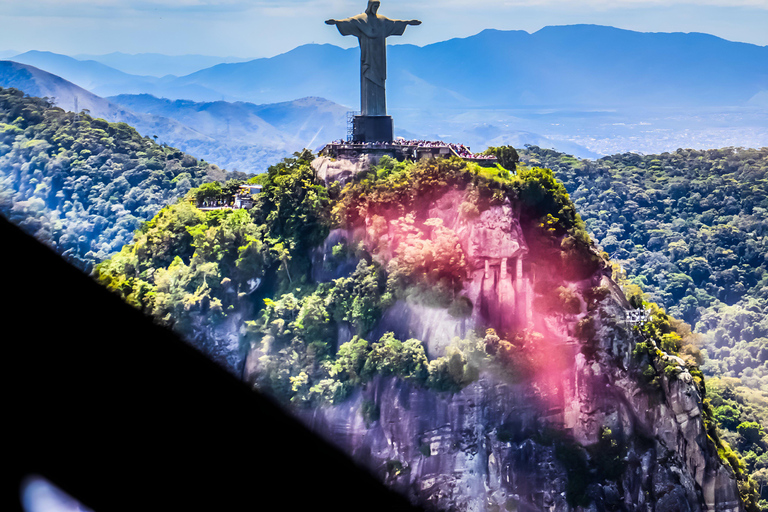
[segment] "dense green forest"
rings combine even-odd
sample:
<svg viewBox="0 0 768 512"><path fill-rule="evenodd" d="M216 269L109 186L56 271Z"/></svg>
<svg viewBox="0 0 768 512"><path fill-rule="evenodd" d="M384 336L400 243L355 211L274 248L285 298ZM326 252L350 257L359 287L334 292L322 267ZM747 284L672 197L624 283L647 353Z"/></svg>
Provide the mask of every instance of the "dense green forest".
<svg viewBox="0 0 768 512"><path fill-rule="evenodd" d="M168 146L156 144L152 139L140 136L130 125L94 119L85 112L76 115L56 107L47 99L26 96L20 90L0 88L0 212L80 268L87 270L132 240L134 231L145 221L149 220L164 206L174 201L201 183L228 178L246 178L245 174L234 175Z"/></svg>
<svg viewBox="0 0 768 512"><path fill-rule="evenodd" d="M653 301L662 305L672 314L687 321L702 338L701 343L706 356L703 368L706 374L739 378L748 387L764 390L768 399L768 193L768 149L679 150L674 153L644 156L633 154L617 155L594 161L581 160L550 150L530 147L521 153L525 161L551 168L564 183L595 240L622 266L631 282L640 285Z"/></svg>
<svg viewBox="0 0 768 512"><path fill-rule="evenodd" d="M704 373L717 378L708 380L711 404L725 439L742 452L748 470L768 489L768 367L768 148L756 149L683 150L657 155L622 154L591 161L577 159L555 151L531 146L520 152L522 161L551 168L563 182L594 239L621 268L616 270L647 293L648 300L663 305L671 314L688 322L695 332L696 344L702 349Z"/></svg>

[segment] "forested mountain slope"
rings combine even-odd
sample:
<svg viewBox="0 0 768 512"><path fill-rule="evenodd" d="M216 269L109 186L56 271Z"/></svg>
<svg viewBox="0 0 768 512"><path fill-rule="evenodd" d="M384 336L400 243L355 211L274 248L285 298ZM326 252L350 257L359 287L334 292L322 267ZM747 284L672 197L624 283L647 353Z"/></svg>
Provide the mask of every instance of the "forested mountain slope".
<svg viewBox="0 0 768 512"><path fill-rule="evenodd" d="M656 155L622 154L591 161L581 160L550 150L531 146L520 155L527 162L552 168L565 185L595 239L623 269L629 281L640 286L652 301L662 304L672 314L687 321L697 334L704 358L702 369L707 375L719 377L707 382L713 392L712 405L727 439L744 453L749 470L768 488L768 438L764 430L768 422L768 218L768 148L756 149L730 148L703 151L684 150Z"/></svg>
<svg viewBox="0 0 768 512"><path fill-rule="evenodd" d="M616 155L593 161L580 161L558 152L532 147L522 153L524 160L552 168L563 181L593 235L604 250L623 266L631 281L641 286L651 299L692 325L695 331L703 334L708 360L704 368L709 373L741 378L747 384L768 390L768 198L768 149L679 150L673 153L643 156L632 154Z"/></svg>
<svg viewBox="0 0 768 512"><path fill-rule="evenodd" d="M230 103L222 101L199 103L186 100L170 100L144 94L140 95L120 95L108 99L134 112L171 118L211 138L211 143L204 145L191 146L188 150L228 168L256 172L266 170L268 166L290 154L298 147L316 148L331 140L339 139L346 131L346 113L348 108L320 98L306 98L278 104L259 105L241 102Z"/></svg>
<svg viewBox="0 0 768 512"><path fill-rule="evenodd" d="M270 168L253 210L201 212L185 200L165 208L122 251L95 268L99 281L162 323L173 327L201 350L290 408L294 413L392 486L420 503L442 509L533 510L545 506L562 512L596 508L623 510L757 510L757 485L747 477L745 465L719 435L709 397L686 327L630 288L626 297L610 278L610 265L595 250L565 189L547 169L523 167L514 174L501 168L485 169L456 159L401 163L389 160L352 178L345 186L318 181L309 151ZM648 310L651 318L634 328L625 318L638 306Z"/></svg>
<svg viewBox="0 0 768 512"><path fill-rule="evenodd" d="M142 136L126 123L112 123L83 114L78 116L54 106L45 99L26 96L20 90L0 88L0 212L50 246L80 268L87 269L116 251L133 239L133 232L145 221L149 220L164 206L205 182L225 179L231 175L213 165Z"/></svg>

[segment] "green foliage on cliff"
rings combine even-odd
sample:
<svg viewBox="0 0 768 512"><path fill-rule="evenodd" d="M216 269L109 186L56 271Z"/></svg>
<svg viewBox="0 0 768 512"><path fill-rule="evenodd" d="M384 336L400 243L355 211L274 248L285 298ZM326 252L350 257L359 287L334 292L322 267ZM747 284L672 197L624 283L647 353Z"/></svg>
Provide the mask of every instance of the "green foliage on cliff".
<svg viewBox="0 0 768 512"><path fill-rule="evenodd" d="M555 151L530 147L521 153L522 161L551 168L564 183L595 239L625 270L631 281L641 286L651 300L694 327L694 331L703 334L701 345L706 358L702 368L706 374L741 378L748 386L768 392L768 210L768 149L679 150L673 153L643 156L635 154L616 155L593 161L581 161Z"/></svg>
<svg viewBox="0 0 768 512"><path fill-rule="evenodd" d="M502 146L500 147L490 147L482 154L496 156L499 163L503 168L514 172L520 159L518 154L515 148L511 146Z"/></svg>
<svg viewBox="0 0 768 512"><path fill-rule="evenodd" d="M345 186L338 202L333 209L334 221L341 226L352 226L363 218L381 219L382 231L386 226L386 218L401 217L407 211L418 212L432 200L452 189L465 190L469 201L458 206L464 216L476 216L491 206L508 202L521 205L521 220L526 239L537 242L531 247L534 256L543 260L552 260L562 267L568 279L580 279L593 274L603 263L602 257L592 249L592 243L585 226L562 183L556 179L550 169L521 166L514 175L503 169L488 169L456 158L420 161L415 163L401 163L385 157L371 170Z"/></svg>
<svg viewBox="0 0 768 512"><path fill-rule="evenodd" d="M239 294L249 291L248 279L262 278L265 271L276 259L276 255L263 240L265 236L251 223L246 211L222 211L203 213L184 201L164 209L137 232L133 243L125 246L120 252L96 266L95 274L100 282L119 294L129 303L145 311L164 324L175 326L182 334L189 335L193 333L192 321L196 315L205 317L205 323L222 321L239 301Z"/></svg>
<svg viewBox="0 0 768 512"><path fill-rule="evenodd" d="M260 372L256 384L280 399L298 404L337 402L347 397L353 388L376 377L393 375L437 391L456 392L477 378L481 363L493 360L519 378L532 370L528 350L536 344L524 334L510 342L493 336L456 341L443 356L428 360L421 340L400 340L389 334L371 342L365 341L387 307L404 298L450 309L458 317L472 310L467 299L458 295L467 272L466 259L456 234L437 217L419 221L412 214L396 216L393 227L400 242L385 265L362 249L351 250L345 243L332 249L331 259L358 257L357 269L348 276L317 284L312 279L312 250L321 244L333 226L355 227L365 215L372 240L379 240L387 227L385 215L410 208L417 212L424 199L438 197L450 187L465 188L478 212L508 200L526 204L526 229L544 233L556 258L575 249L562 240L588 240L565 190L546 169L521 169L515 177L502 169L486 169L457 160L432 160L413 164L387 160L340 191L319 184L309 164L313 156L306 151L274 166L259 181L264 187L251 211L220 210L203 212L193 206L203 195L222 195L222 185L212 184L190 189L185 199L165 208L136 232L134 242L95 268L96 278L130 303L188 336L226 321L234 312L260 319L248 322L246 340L258 343L261 348ZM337 347L337 333L345 328L357 336ZM564 288L559 300L574 307L579 300ZM374 255L385 247L370 247ZM582 249L595 255L586 244Z"/></svg>
<svg viewBox="0 0 768 512"><path fill-rule="evenodd" d="M643 359L642 377L652 390L660 387L660 374L675 378L680 366L653 356L657 348L699 364L705 373L727 377L707 380L705 418L711 438L740 479L740 488L747 504L756 511L756 496L763 483L763 500L768 500L768 471L762 458L765 451L763 434L747 427L759 417L768 420L768 273L768 242L765 215L768 203L768 149L681 150L660 155L641 156L634 154L615 155L595 161L581 161L554 151L531 147L521 154L523 161L552 168L571 194L591 233L637 287L627 295L634 307L652 307L653 320L642 328L648 340L637 344L635 355ZM722 402L718 394L718 384L727 381L732 389L739 389L740 403ZM661 308L651 303L661 304L671 315L666 322L656 314ZM678 316L695 327L693 334L671 316ZM762 439L762 444L746 444L744 435ZM667 322L680 336L680 340L671 334ZM768 510L768 501L763 501L762 509ZM691 371L700 383L703 377Z"/></svg>
<svg viewBox="0 0 768 512"><path fill-rule="evenodd" d="M297 156L271 168L265 181L265 194L257 199L259 207L252 210L217 210L202 212L189 202L196 197L197 189L190 190L187 198L163 209L136 232L134 241L112 257L97 265L93 273L100 282L121 295L126 301L148 313L164 324L174 326L183 334L191 335L195 318L202 323L223 321L234 310L250 311L260 295L251 295L256 287L278 293L306 282L309 265L308 250L327 229L329 200L325 189L314 184L307 154Z"/></svg>
<svg viewBox="0 0 768 512"><path fill-rule="evenodd" d="M416 297L433 306L448 307L454 305L454 309L460 316L461 300L457 295L461 290L467 271L466 259L457 235L452 229L443 226L442 220L438 218L429 219L421 225L415 219L414 214L410 213L403 218L392 220L396 235L400 240L393 259L388 264L387 294L384 301L390 302L407 297ZM386 220L380 216L373 216L374 229L379 225L386 225Z"/></svg>
<svg viewBox="0 0 768 512"><path fill-rule="evenodd" d="M266 299L261 319L248 323L249 338L259 344L262 355L259 360L260 372L254 384L281 400L300 405L307 405L325 402L338 403L346 399L355 387L369 382L376 376L395 376L417 385L440 391L457 391L477 378L478 366L475 354L467 343L457 341L445 356L428 361L422 341L414 339L403 341L396 339L392 333L386 333L377 341L372 343L357 335L335 349L337 334L341 325L350 325L361 334L367 333L380 315L381 300L385 290L382 269L361 260L352 276L319 285L311 292L298 299L294 294L285 294L277 300Z"/></svg>
<svg viewBox="0 0 768 512"><path fill-rule="evenodd" d="M738 379L726 377L707 379L708 406L712 412L713 417L719 428L718 434L724 445L721 450L726 453L733 447L739 455L730 457L731 465L741 466L743 472L749 474L755 482L756 490L761 490L759 509L768 510L768 436L765 431L765 427L768 423L768 401L757 392L743 385Z"/></svg>
<svg viewBox="0 0 768 512"><path fill-rule="evenodd" d="M109 123L82 113L78 116L54 106L45 98L28 97L18 90L0 88L0 213L85 271L131 241L134 231L163 207L205 182L225 179L227 173L210 164L198 160L174 148L157 144L149 138L140 136L134 129L124 123Z"/></svg>
<svg viewBox="0 0 768 512"><path fill-rule="evenodd" d="M687 324L670 316L656 304L648 302L637 286L627 284L626 291L630 303L645 310L648 315L647 320L632 327L635 333L641 336L633 351L633 357L637 364L635 368L639 381L645 384L650 393L664 393L663 379L670 381L676 379L686 369L693 377L703 401L703 421L710 442L715 446L722 461L731 467L737 479L741 497L749 512L756 512L763 509L758 505L759 496L758 481L768 475L761 475L759 466L745 464L743 456L748 455L748 444L742 443L738 445L739 452L734 451L728 441L728 430L738 430L740 425L747 437L756 441L766 434L751 423L734 424L739 420L740 412L729 405L722 405L723 401L717 387L712 388L713 380L717 383L717 379L711 379L706 382L699 368L702 358L696 343L696 338ZM765 443L755 446L759 454L764 453ZM757 457L751 452L752 461ZM714 410L713 403L717 406Z"/></svg>

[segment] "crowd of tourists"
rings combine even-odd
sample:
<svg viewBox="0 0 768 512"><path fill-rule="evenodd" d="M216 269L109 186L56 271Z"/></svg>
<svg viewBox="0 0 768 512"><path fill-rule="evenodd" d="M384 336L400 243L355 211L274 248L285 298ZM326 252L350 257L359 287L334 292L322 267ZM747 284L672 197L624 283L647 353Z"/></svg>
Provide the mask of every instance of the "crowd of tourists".
<svg viewBox="0 0 768 512"><path fill-rule="evenodd" d="M363 142L345 141L341 139L332 142L332 144L358 147L363 148L383 148L391 146L400 146L426 148L449 148L461 158L484 160L494 160L497 158L493 155L475 154L471 152L470 148L462 144L447 143L443 141L413 140L406 140L401 138L391 142Z"/></svg>

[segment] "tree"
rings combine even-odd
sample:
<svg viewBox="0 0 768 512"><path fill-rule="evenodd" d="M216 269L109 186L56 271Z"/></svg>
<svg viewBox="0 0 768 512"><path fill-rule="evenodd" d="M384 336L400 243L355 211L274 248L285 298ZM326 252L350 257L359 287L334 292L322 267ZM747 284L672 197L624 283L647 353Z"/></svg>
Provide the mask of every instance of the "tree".
<svg viewBox="0 0 768 512"><path fill-rule="evenodd" d="M292 279L290 273L288 263L292 257L289 243L285 244L281 242L275 244L271 247L271 251L275 259L281 261L282 264L290 283L292 283Z"/></svg>
<svg viewBox="0 0 768 512"><path fill-rule="evenodd" d="M520 158L514 147L510 146L502 146L498 147L489 147L484 153L484 154L496 156L499 164L504 168L512 172L515 171Z"/></svg>
<svg viewBox="0 0 768 512"><path fill-rule="evenodd" d="M737 426L737 430L749 444L759 444L765 434L763 426L758 423L753 421L754 422L743 422Z"/></svg>
<svg viewBox="0 0 768 512"><path fill-rule="evenodd" d="M195 191L195 198L198 205L204 204L206 202L211 203L219 200L222 196L222 190L220 182L212 182L203 184Z"/></svg>

